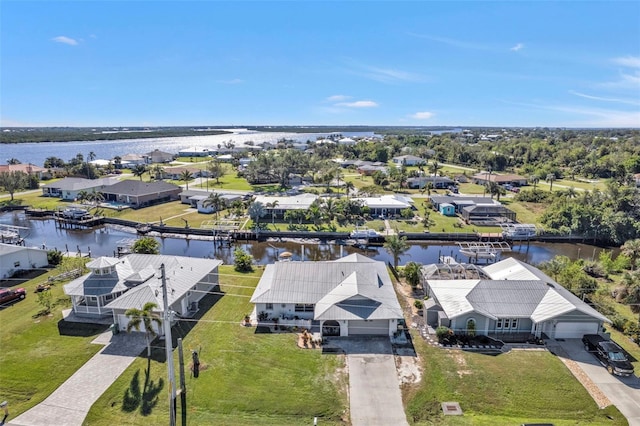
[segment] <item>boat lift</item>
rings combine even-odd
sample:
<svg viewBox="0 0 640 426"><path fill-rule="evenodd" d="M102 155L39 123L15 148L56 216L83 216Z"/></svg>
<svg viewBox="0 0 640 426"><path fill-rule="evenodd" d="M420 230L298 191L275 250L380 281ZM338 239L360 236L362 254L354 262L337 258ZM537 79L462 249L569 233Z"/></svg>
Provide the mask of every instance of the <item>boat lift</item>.
<svg viewBox="0 0 640 426"><path fill-rule="evenodd" d="M496 261L500 256L502 252L507 252L511 251L511 246L507 243L503 241L498 242L458 242L459 252L463 255L469 258L470 262L478 263L481 259L487 262Z"/></svg>

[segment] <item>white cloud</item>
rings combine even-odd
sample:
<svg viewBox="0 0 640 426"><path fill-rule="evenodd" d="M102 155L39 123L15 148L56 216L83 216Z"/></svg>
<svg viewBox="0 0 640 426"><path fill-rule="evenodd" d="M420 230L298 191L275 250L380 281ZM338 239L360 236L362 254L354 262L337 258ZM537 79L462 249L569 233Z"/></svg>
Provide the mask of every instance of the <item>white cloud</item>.
<svg viewBox="0 0 640 426"><path fill-rule="evenodd" d="M601 87L613 89L633 89L637 90L640 89L640 71L636 71L635 73L631 74L621 73L619 79L615 81L606 82L600 84Z"/></svg>
<svg viewBox="0 0 640 426"><path fill-rule="evenodd" d="M412 33L408 34L417 37L422 38L455 47L459 48L477 50L487 50L491 48L488 45L449 38L436 36L427 35Z"/></svg>
<svg viewBox="0 0 640 426"><path fill-rule="evenodd" d="M58 36L53 38L52 37L52 41L65 44L74 46L78 45L78 41L72 38L64 36Z"/></svg>
<svg viewBox="0 0 640 426"><path fill-rule="evenodd" d="M336 106L352 108L368 108L377 107L378 105L376 102L368 100L360 100L362 101L346 102L341 102L334 105Z"/></svg>
<svg viewBox="0 0 640 426"><path fill-rule="evenodd" d="M326 98L326 101L329 102L342 102L352 98L350 97L352 96L340 95L334 95Z"/></svg>
<svg viewBox="0 0 640 426"><path fill-rule="evenodd" d="M516 45L510 48L510 50L515 52L519 51L524 48L524 44L520 43L517 43Z"/></svg>
<svg viewBox="0 0 640 426"><path fill-rule="evenodd" d="M218 83L233 85L234 84L240 84L244 82L244 80L237 78L233 78L235 79L225 80L217 80Z"/></svg>
<svg viewBox="0 0 640 426"><path fill-rule="evenodd" d="M587 99L608 102L613 102L625 104L636 105L640 105L640 101L628 99L614 98L609 98L590 95L571 90L568 92L573 95Z"/></svg>
<svg viewBox="0 0 640 426"><path fill-rule="evenodd" d="M425 112L417 112L409 116L411 117L411 118L419 120L427 120L433 117L435 115L431 112L423 111Z"/></svg>
<svg viewBox="0 0 640 426"><path fill-rule="evenodd" d="M424 76L417 74L397 69L372 66L355 61L349 60L350 69L346 72L373 80L384 83L411 82L420 82L425 80Z"/></svg>
<svg viewBox="0 0 640 426"><path fill-rule="evenodd" d="M629 55L628 56L615 58L613 60L614 63L627 67L636 68L640 68L640 57L637 57Z"/></svg>

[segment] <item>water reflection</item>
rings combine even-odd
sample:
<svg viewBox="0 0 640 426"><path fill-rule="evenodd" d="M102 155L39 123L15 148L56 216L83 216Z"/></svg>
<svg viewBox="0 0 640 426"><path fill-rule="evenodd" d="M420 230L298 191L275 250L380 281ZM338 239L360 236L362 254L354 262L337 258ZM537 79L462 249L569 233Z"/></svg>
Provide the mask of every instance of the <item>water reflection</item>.
<svg viewBox="0 0 640 426"><path fill-rule="evenodd" d="M291 253L290 259L294 261L305 260L313 261L322 260L331 260L353 253L358 253L371 258L387 262L393 262L393 258L381 247L370 247L364 250L355 247L332 244L316 244L309 242L239 242L231 247L216 245L211 241L177 238L157 238L161 243L161 254L197 257L215 257L227 264L233 264L233 249L240 247L252 255L257 263L264 264L272 263L280 259L280 254L286 251ZM57 229L53 220L28 220L22 212L11 212L0 215L0 224L24 227L21 233L25 238L27 245L67 251L74 253L79 249L84 253L91 251L92 256L114 256L118 246L125 240L135 239L136 235L109 226L91 231L65 230ZM532 264L537 264L550 259L556 255L565 255L572 259L582 258L586 259L597 258L603 249L585 244L571 244L527 243L514 245L511 252L501 254L502 258L511 256ZM467 257L460 254L458 245L451 245L422 243L411 245L408 251L400 257L400 266L412 261L424 264L437 262L440 256L451 256L460 261L468 261ZM614 249L612 254L617 255L618 250Z"/></svg>

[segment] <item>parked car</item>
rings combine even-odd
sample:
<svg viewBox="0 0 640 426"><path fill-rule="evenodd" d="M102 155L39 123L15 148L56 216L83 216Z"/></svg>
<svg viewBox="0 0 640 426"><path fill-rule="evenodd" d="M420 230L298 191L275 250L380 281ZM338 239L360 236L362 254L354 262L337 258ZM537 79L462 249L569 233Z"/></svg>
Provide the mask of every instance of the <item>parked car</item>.
<svg viewBox="0 0 640 426"><path fill-rule="evenodd" d="M632 375L634 371L634 367L628 359L623 349L614 342L603 337L597 334L588 334L583 336L582 341L586 351L592 353L607 370L611 374L623 376L628 376Z"/></svg>
<svg viewBox="0 0 640 426"><path fill-rule="evenodd" d="M0 288L0 306L4 306L9 304L15 301L24 299L26 296L26 290L23 288L12 289L8 288Z"/></svg>

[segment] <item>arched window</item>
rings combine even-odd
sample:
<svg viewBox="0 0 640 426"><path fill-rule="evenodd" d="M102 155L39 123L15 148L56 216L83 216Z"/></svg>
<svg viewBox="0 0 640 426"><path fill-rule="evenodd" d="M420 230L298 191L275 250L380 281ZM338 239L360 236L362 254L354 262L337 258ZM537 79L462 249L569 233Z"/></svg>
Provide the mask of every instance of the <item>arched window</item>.
<svg viewBox="0 0 640 426"><path fill-rule="evenodd" d="M467 334L474 336L476 333L476 322L474 318L468 318L466 322L466 326Z"/></svg>

